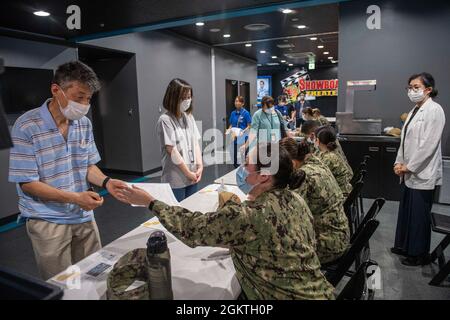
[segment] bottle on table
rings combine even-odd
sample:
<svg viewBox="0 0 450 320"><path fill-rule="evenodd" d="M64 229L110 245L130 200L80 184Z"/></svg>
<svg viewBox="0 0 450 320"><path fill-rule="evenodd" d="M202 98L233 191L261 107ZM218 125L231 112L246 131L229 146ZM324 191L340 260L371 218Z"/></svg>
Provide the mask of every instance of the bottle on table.
<svg viewBox="0 0 450 320"><path fill-rule="evenodd" d="M173 300L172 284L171 279L171 274L170 253L167 244L167 239L163 231L154 231L150 236L147 242L147 264L150 299L153 300Z"/></svg>

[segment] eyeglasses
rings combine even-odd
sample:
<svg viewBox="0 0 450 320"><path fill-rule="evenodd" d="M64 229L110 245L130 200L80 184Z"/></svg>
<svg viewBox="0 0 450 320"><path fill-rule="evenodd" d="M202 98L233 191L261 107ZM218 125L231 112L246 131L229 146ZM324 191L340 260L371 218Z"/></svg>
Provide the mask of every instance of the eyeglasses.
<svg viewBox="0 0 450 320"><path fill-rule="evenodd" d="M421 90L422 90L426 89L422 87L415 87L409 86L405 88L407 91L411 91L411 90L415 92L417 92Z"/></svg>

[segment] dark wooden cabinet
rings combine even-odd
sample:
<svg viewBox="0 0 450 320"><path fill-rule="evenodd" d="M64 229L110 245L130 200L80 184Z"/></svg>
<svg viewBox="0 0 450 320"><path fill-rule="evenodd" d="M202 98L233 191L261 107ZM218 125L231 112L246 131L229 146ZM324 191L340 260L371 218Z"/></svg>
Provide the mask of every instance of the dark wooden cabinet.
<svg viewBox="0 0 450 320"><path fill-rule="evenodd" d="M400 143L400 139L381 136L377 137L367 136L352 136L348 135L340 137L340 142L348 160L354 171L362 161L365 155L369 155L370 159L367 164L367 174L363 191L364 198L373 198L382 197L388 200L394 200L398 201L400 197L400 191L399 178L393 172L393 165L395 161L397 153Z"/></svg>

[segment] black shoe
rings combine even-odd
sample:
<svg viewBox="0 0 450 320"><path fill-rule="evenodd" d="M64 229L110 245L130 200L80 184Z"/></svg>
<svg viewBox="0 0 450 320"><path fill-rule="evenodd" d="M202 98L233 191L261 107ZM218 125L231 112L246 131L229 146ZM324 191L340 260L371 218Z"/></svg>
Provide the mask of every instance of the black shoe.
<svg viewBox="0 0 450 320"><path fill-rule="evenodd" d="M429 254L427 254L423 255L414 257L410 257L406 258L401 261L402 264L408 266L417 266L426 265L430 264L430 258Z"/></svg>
<svg viewBox="0 0 450 320"><path fill-rule="evenodd" d="M396 247L393 247L389 250L394 254L399 255L407 257L407 253L401 249Z"/></svg>

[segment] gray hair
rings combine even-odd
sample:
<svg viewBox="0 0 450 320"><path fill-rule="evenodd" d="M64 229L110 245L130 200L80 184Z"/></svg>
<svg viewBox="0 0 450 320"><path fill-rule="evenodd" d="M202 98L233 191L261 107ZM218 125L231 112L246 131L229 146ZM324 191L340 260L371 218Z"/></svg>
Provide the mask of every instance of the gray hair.
<svg viewBox="0 0 450 320"><path fill-rule="evenodd" d="M60 65L57 69L54 75L52 83L59 85L60 87L64 89L70 86L70 82L77 81L88 86L92 93L99 91L101 86L98 78L94 71L90 67L83 63L79 61L73 61Z"/></svg>

